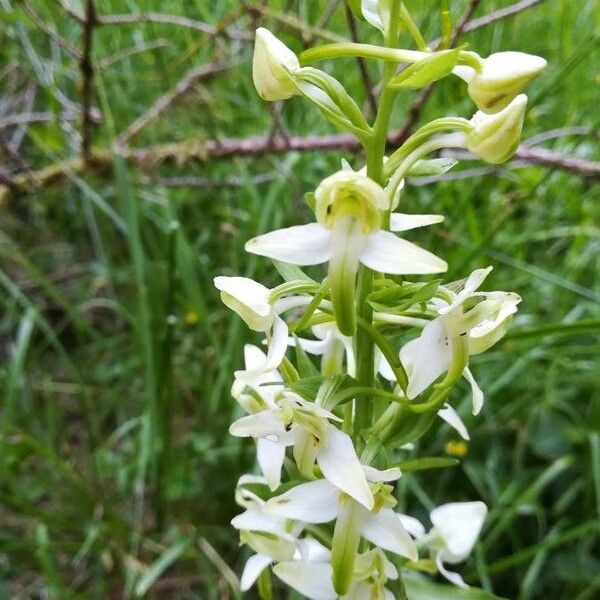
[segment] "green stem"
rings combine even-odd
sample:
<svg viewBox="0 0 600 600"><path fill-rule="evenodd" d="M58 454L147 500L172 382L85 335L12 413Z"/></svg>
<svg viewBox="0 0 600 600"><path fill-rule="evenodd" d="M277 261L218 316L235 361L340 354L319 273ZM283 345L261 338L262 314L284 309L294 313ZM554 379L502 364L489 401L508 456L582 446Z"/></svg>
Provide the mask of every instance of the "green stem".
<svg viewBox="0 0 600 600"><path fill-rule="evenodd" d="M389 88L387 84L395 74L395 63L386 62L384 66L382 91L370 141L365 147L367 159L367 176L383 186L385 184L383 166L384 158L391 115L397 91ZM362 387L374 388L375 373L374 364L374 343L365 327L359 327L355 334L356 376ZM359 270L357 296L357 320L372 326L373 316L373 309L367 301L368 296L372 292L374 272L362 265ZM366 430L371 426L372 416L371 395L367 395L356 398L354 429L355 436L360 432ZM399 2L394 2L391 9L389 30L386 36L386 52L405 52L392 49L398 39L399 11ZM415 56L419 55L422 59L425 53L411 53ZM386 59L381 54L377 57Z"/></svg>

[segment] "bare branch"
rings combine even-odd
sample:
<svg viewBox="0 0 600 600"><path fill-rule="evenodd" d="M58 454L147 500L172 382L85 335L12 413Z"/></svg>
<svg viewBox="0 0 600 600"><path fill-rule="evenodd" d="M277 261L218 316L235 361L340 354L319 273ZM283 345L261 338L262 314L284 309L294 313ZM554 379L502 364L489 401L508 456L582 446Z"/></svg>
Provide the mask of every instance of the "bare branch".
<svg viewBox="0 0 600 600"><path fill-rule="evenodd" d="M467 23L464 28L464 34L481 28L503 19L513 16L543 2L545 0L522 0L512 5L497 10L489 14L473 20Z"/></svg>
<svg viewBox="0 0 600 600"><path fill-rule="evenodd" d="M232 176L215 180L203 177L191 176L158 177L146 176L142 176L139 182L145 185L153 185L178 188L182 187L203 188L213 189L214 188L230 188L241 187L250 184L256 185L266 183L274 180L277 175L272 172L268 172L246 178L234 177Z"/></svg>
<svg viewBox="0 0 600 600"><path fill-rule="evenodd" d="M51 122L54 118L54 113L47 111L43 112L30 112L26 113L10 114L0 120L0 130L7 128L27 124L34 123Z"/></svg>
<svg viewBox="0 0 600 600"><path fill-rule="evenodd" d="M158 13L134 13L130 14L117 14L98 17L98 25L123 25L149 22L179 26L199 31L213 37L221 36L248 41L253 39L253 35L239 31L234 31L209 24L183 16Z"/></svg>
<svg viewBox="0 0 600 600"><path fill-rule="evenodd" d="M523 141L522 146L536 146L546 141L573 136L585 136L593 134L593 129L588 126L578 126L576 127L564 127L546 131L531 137ZM595 132L596 137L600 136L600 132Z"/></svg>
<svg viewBox="0 0 600 600"><path fill-rule="evenodd" d="M158 39L142 45L129 48L127 48L103 59L98 63L97 68L100 70L105 70L111 67L118 62L139 54L169 46L169 42L165 39Z"/></svg>
<svg viewBox="0 0 600 600"><path fill-rule="evenodd" d="M198 81L215 75L231 68L234 65L215 62L190 69L176 85L173 89L159 97L149 109L132 123L127 128L117 139L118 146L124 146L143 128L150 122L158 117L170 107L175 101L189 90Z"/></svg>

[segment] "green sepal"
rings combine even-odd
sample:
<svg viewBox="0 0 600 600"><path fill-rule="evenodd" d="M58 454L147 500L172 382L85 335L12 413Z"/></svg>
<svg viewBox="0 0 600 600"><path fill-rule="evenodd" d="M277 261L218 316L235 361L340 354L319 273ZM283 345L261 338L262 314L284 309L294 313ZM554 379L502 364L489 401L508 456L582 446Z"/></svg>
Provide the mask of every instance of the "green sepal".
<svg viewBox="0 0 600 600"><path fill-rule="evenodd" d="M425 159L417 161L410 169L408 173L409 177L435 176L443 174L451 170L460 161L450 158L438 158L436 159Z"/></svg>
<svg viewBox="0 0 600 600"><path fill-rule="evenodd" d="M388 86L391 88L402 89L419 89L425 87L430 84L449 75L458 62L460 49L453 49L437 52L425 59L413 64L405 69L389 82Z"/></svg>
<svg viewBox="0 0 600 600"><path fill-rule="evenodd" d="M438 279L427 283L416 283L404 282L401 284L390 285L384 288L371 293L367 300L373 309L380 312L384 312L392 314L397 314L408 310L411 306L428 301L434 296L442 280Z"/></svg>
<svg viewBox="0 0 600 600"><path fill-rule="evenodd" d="M296 335L294 333L293 337L295 341L295 348L296 366L301 379L312 377L319 375L319 371L300 344Z"/></svg>

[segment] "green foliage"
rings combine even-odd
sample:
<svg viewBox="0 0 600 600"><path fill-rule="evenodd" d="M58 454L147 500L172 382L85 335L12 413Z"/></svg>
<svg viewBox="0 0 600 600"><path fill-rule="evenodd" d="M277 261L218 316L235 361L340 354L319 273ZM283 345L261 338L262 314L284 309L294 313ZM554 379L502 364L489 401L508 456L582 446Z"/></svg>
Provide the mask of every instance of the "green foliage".
<svg viewBox="0 0 600 600"><path fill-rule="evenodd" d="M340 166L327 152L165 164L137 169L116 156L112 173L95 168L2 205L0 217L0 434L0 597L106 598L123 596L212 598L239 597L231 567L239 574L243 559L229 522L235 511L232 492L238 473L251 468L251 446L226 435L237 408L229 397L230 373L239 364L247 336L238 319L222 307L210 282L216 273L243 274L264 280L265 261L241 262L243 243L257 233L310 218L301 194ZM492 510L474 557L463 570L469 582L509 598L594 598L598 593L600 490L600 348L597 341L600 312L600 215L598 187L567 172L540 166L482 167L477 180L469 179L469 164L455 166L456 177L432 187L407 185L400 211L445 213L450 227L412 234L453 265L449 278L487 264L502 266L490 276L492 289L513 289L523 296L522 310L503 344L472 363L486 397L483 418L470 420L467 386L454 397L473 439L458 467L406 473L400 484L400 509L423 518L435 503L481 497ZM217 59L230 65L226 73L196 84L133 138L132 146L269 134L272 117L251 87L250 46L240 39L210 38L198 30L155 22L98 27L95 36L96 93L92 101L102 119L92 127L94 144L102 150L181 79L188 69ZM16 1L0 0L0 117L29 111L24 92L36 88L31 111L49 113L50 120L29 125L17 153L34 170L74 156L80 127L79 65L55 38L80 48L82 29L51 0L26 3L49 25L49 36ZM524 137L561 127L597 127L597 3L555 0L464 37L485 54L510 46L547 57L550 67L533 86ZM180 15L245 32L258 22L279 31L294 50L310 43L321 28L347 38L345 12L339 7L325 24L327 3L271 1L250 18L235 0L214 3L147 0L142 10ZM411 414L402 422L406 433L422 432L417 455L442 458L454 436L448 428L432 436L426 416ZM318 115L295 100L287 102L280 121L288 132L305 135L333 133ZM467 118L475 110L455 80L441 82L423 112L423 120L441 115L449 102ZM493 598L485 591L464 592L407 578L410 598ZM548 148L599 160L596 139L572 135L545 142ZM440 36L439 13L424 2L405 2L429 40ZM25 169L6 149L18 127L0 129L2 169ZM361 76L353 58L330 67L343 73L349 89L363 90ZM399 129L417 93L405 92L391 117ZM136 10L132 2L97 2L100 14L121 14ZM412 176L444 173L444 165L416 165ZM391 297L374 292L372 302L405 302L395 283ZM322 377L316 375L302 395L326 394ZM295 267L279 266L284 280L306 279ZM360 40L375 41L378 34L359 21ZM510 3L483 1L478 16ZM177 186L172 178L192 175L196 187ZM353 383L348 381L329 391L331 402ZM449 3L456 23L466 2ZM354 168L362 166L361 157L345 156ZM305 21L314 28L300 31L291 24ZM435 292L424 286L409 293Z"/></svg>

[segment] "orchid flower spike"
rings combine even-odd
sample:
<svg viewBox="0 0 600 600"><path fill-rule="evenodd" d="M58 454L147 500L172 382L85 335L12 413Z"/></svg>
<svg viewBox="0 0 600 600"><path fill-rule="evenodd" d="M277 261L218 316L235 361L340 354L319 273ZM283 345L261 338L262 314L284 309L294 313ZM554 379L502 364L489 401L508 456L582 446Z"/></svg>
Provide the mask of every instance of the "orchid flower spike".
<svg viewBox="0 0 600 600"><path fill-rule="evenodd" d="M456 564L465 560L470 554L478 538L487 514L487 507L483 502L478 501L474 502L461 502L445 504L436 508L429 514L433 527L428 537L433 536L432 548L435 552L436 564L440 573L447 579L454 584L461 587L468 587L459 574L449 571L444 567L445 563Z"/></svg>
<svg viewBox="0 0 600 600"><path fill-rule="evenodd" d="M407 397L411 400L421 393L444 373L448 372L448 379L453 381L462 374L471 385L473 394L473 414L478 414L483 404L483 395L467 365L469 355L484 351L500 339L508 326L509 318L516 312L520 297L514 293L498 292L485 293L477 291L492 268L476 270L467 278L461 291L455 293L448 287L443 287L444 292L453 300L446 302L438 302L436 308L439 315L425 326L419 337L405 344L400 351L400 358L409 378Z"/></svg>
<svg viewBox="0 0 600 600"><path fill-rule="evenodd" d="M316 203L315 208L317 223L292 227L271 232L248 241L245 247L248 252L297 265L313 265L329 261L329 278L330 292L338 328L343 335L353 335L356 328L354 304L356 274L360 263L376 271L393 274L427 274L445 272L448 264L431 253L380 228L382 212L389 207L389 201L384 190L371 179L358 173L342 170L327 178L320 184L315 192ZM433 222L425 218L414 227L439 221L438 217ZM391 230L395 229L396 221L392 219Z"/></svg>
<svg viewBox="0 0 600 600"><path fill-rule="evenodd" d="M523 94L517 96L504 108L497 113L489 114L479 110L472 118L470 122L473 128L466 136L468 150L484 160L492 164L498 164L507 161L516 151L520 142L523 125L527 96Z"/></svg>
<svg viewBox="0 0 600 600"><path fill-rule="evenodd" d="M293 79L293 73L299 69L300 65L297 57L289 48L268 30L261 27L256 30L253 60L253 80L256 90L263 100L272 101L288 99L297 93L297 86Z"/></svg>
<svg viewBox="0 0 600 600"><path fill-rule="evenodd" d="M520 52L504 52L494 53L481 61L481 69L477 72L474 68L467 66L457 66L452 72L468 83L468 93L480 110L489 113L494 113L503 109L517 96L524 90L526 86L542 72L547 65L547 61L541 57Z"/></svg>
<svg viewBox="0 0 600 600"><path fill-rule="evenodd" d="M336 519L332 548L333 584L337 593L341 595L348 593L352 581L359 542L362 537L383 550L393 552L414 561L418 559L416 546L404 527L398 514L392 510L396 503L392 493L393 489L388 483L397 480L401 475L400 469L395 468L381 471L372 467L362 466L374 497L370 508L341 492L341 488L324 479L301 484L274 498L267 502L266 510L278 515L306 523L326 523Z"/></svg>

